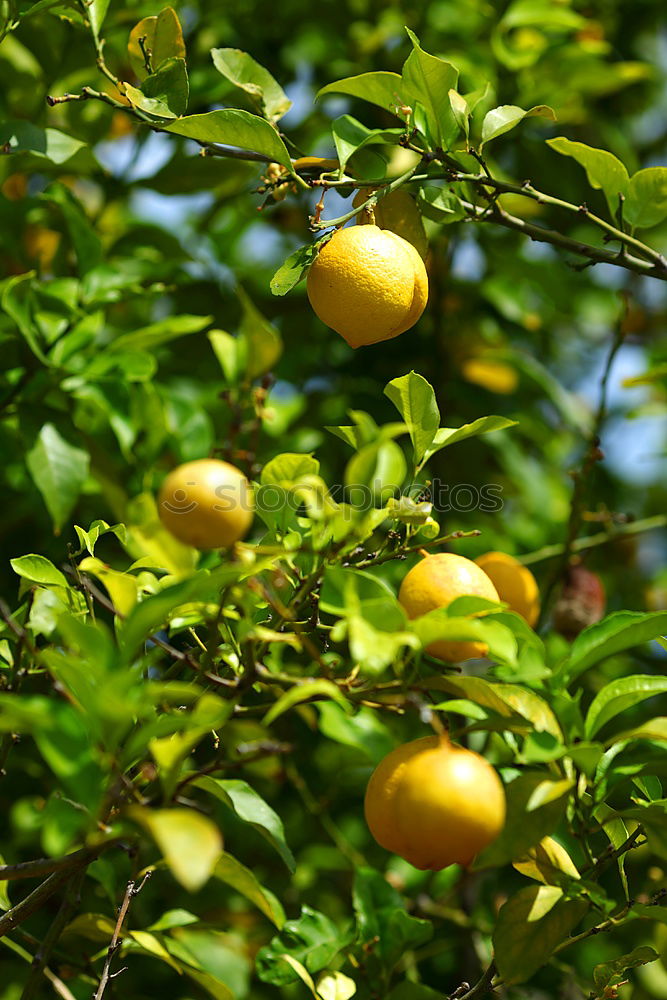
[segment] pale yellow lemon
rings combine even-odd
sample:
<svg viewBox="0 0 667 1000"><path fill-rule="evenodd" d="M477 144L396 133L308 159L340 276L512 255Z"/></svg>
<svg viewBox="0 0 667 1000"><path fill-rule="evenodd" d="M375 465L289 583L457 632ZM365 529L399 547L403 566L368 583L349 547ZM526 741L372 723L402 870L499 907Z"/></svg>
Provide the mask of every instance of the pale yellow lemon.
<svg viewBox="0 0 667 1000"><path fill-rule="evenodd" d="M428 280L423 261L413 246L396 234L373 225L362 225L337 230L320 251L308 273L307 292L312 307L320 319L337 332L354 348L390 339L404 332L415 324L425 308L428 295Z"/></svg>
<svg viewBox="0 0 667 1000"><path fill-rule="evenodd" d="M492 582L484 571L473 561L452 553L438 553L425 557L411 569L403 579L399 592L399 601L411 620L436 609L446 607L456 598L464 596L476 596L498 602L499 596ZM438 640L427 647L427 653L446 662L455 662L487 655L488 648L483 642Z"/></svg>
<svg viewBox="0 0 667 1000"><path fill-rule="evenodd" d="M227 547L244 537L250 528L253 518L253 495L251 485L241 471L229 463L215 459L201 459L180 465L168 474L159 492L158 507L160 518L169 531L183 543L199 549L209 549Z"/></svg>
<svg viewBox="0 0 667 1000"><path fill-rule="evenodd" d="M475 562L490 578L498 593L500 600L509 605L510 609L523 617L532 628L538 620L540 608L539 592L536 580L530 570L512 556L498 551L491 551L477 558Z"/></svg>
<svg viewBox="0 0 667 1000"><path fill-rule="evenodd" d="M504 788L494 768L480 755L451 743L446 737L430 736L407 743L396 749L383 759L372 774L365 796L365 815L371 834L380 845L422 870L439 870L454 863L467 866L480 851L498 837L504 825L506 810Z"/></svg>
<svg viewBox="0 0 667 1000"><path fill-rule="evenodd" d="M378 199L373 210L376 225L384 230L389 230L400 236L416 248L423 260L428 255L428 242L421 214L413 197L403 189L399 189ZM358 207L364 203L374 191L369 188L359 189L352 201L353 207ZM356 216L358 224L367 224L369 221L364 210Z"/></svg>

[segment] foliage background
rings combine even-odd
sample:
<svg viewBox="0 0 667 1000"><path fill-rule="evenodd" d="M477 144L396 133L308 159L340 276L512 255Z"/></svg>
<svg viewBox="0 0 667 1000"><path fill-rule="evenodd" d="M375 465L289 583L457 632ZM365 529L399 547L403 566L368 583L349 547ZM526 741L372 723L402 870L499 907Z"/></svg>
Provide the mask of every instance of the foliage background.
<svg viewBox="0 0 667 1000"><path fill-rule="evenodd" d="M95 100L47 107L46 96L109 84L96 72L91 40L64 3L61 19L46 11L27 18L0 43L0 115L62 130L87 145L61 165L28 153L0 157L0 267L8 278L34 271L45 283L35 294L43 328L65 345L51 368L37 364L15 332L23 299L0 319L6 385L0 439L2 454L1 590L14 608L19 586L8 560L35 551L62 565L77 542L71 522L87 527L95 518L134 523L135 559L144 543L142 494L152 494L170 467L218 448L254 451L254 432L239 438L225 378L203 330L237 331L242 315L238 286L279 330L285 348L274 370L258 454L246 456L252 472L279 452L317 452L326 482L340 483L349 449L322 428L346 422L348 409L367 410L379 424L396 417L382 387L413 368L433 384L445 424L455 427L490 411L520 421L519 426L439 453L428 468L446 484L502 485L501 512L453 511L440 519L444 530L480 528L482 535L455 547L464 556L496 548L522 555L563 540L573 492L569 470L581 461L605 363L627 292L626 336L611 373L602 460L589 475L590 524L662 514L666 509L664 381L628 382L665 362L663 284L603 265L577 271L560 253L490 226L431 227L431 304L416 329L377 348L353 352L311 314L302 285L284 299L270 296L269 279L287 254L309 239L307 198L261 206L259 165L198 156L194 143L136 128L123 114ZM468 91L490 79L499 104L552 105L559 122L526 124L519 140L500 140L493 156L506 174L603 212L603 196L586 188L580 167L550 150L543 138L559 134L611 150L632 169L665 162L667 41L662 3L598 0L588 3L373 3L362 1L211 4L175 3L184 28L191 76L190 115L239 100L210 62L209 48L227 45L247 50L283 84L295 105L281 123L304 152L331 156L330 120L359 106L346 97L313 102L317 90L334 79L374 69L399 70L411 47L402 26L412 27L425 48L458 65ZM319 736L316 709L285 715L273 734L296 752L232 768L278 809L298 865L293 879L276 853L223 806L218 807L228 849L278 896L290 918L309 905L343 927L351 920L351 876L363 860L382 870L388 859L369 839L360 809L364 785L377 749L422 733L423 723L386 714L370 725L373 753ZM522 877L506 866L491 877L460 877L456 870L425 877L393 858L389 874L416 916L435 918L438 930L419 963L423 982L441 992L478 977L483 932ZM249 979L254 952L271 937L270 922L229 887L213 881L194 898L161 870L132 905L132 927L146 928L168 909L193 910L203 922L185 945L239 997L275 997L277 988ZM0 829L6 859L22 860L69 849L67 809L50 796L50 777L26 741L14 747L0 787ZM594 548L586 562L605 582L609 609L656 610L666 606L665 532L658 530ZM81 491L69 502L52 489L49 511L35 480L44 425L82 453ZM168 965L137 950L115 993L143 999L162 991L181 1000L201 994ZM647 942L643 923L624 928L622 943L600 935L584 943L573 966L558 971L562 995L575 996L595 964ZM118 359L115 379L94 368L98 346L162 322L165 338L143 367L128 355ZM106 61L122 79L130 76L125 47L130 29L153 5L112 0L105 23ZM586 677L587 698L615 675L664 672L664 652L655 645L615 658ZM84 910L112 917L131 866L99 862L97 883L86 883ZM664 870L642 850L630 859L636 892L650 895L664 882ZM27 967L20 957L4 952L1 1000L19 999ZM636 998L667 996L667 972L653 965L631 987ZM233 721L224 730L232 761L238 744L266 736L255 721ZM466 363L487 351L503 366L481 384L466 377ZM114 567L128 563L116 536L103 536L95 554ZM54 917L47 909L34 917L20 943L30 951ZM110 936L104 925L75 946L88 962ZM553 995L554 969L548 968L529 995ZM397 587L406 564L388 563L382 576ZM367 126L390 125L379 109L363 108ZM334 217L346 208L332 192L324 214ZM540 583L548 585L552 561L533 566ZM554 659L566 648L560 636L548 636ZM653 246L665 245L665 225L650 233ZM283 987L284 997L303 995L305 986ZM72 295L79 295L75 320L69 310ZM588 233L585 218L573 230Z"/></svg>

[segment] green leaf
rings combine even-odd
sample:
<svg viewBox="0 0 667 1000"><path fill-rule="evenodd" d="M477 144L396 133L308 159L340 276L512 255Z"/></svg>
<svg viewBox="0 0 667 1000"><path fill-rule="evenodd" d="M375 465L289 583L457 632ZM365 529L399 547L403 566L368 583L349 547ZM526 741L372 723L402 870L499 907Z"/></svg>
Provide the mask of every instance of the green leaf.
<svg viewBox="0 0 667 1000"><path fill-rule="evenodd" d="M192 784L215 796L236 813L239 818L253 826L277 851L291 872L295 870L294 858L286 842L282 820L278 815L247 782L239 779L215 779L206 775L195 780Z"/></svg>
<svg viewBox="0 0 667 1000"><path fill-rule="evenodd" d="M593 972L594 981L598 995L602 995L607 988L619 985L627 979L626 974L627 970L659 960L660 956L652 947L644 946L638 946L630 953L595 966ZM645 914L650 917L650 912Z"/></svg>
<svg viewBox="0 0 667 1000"><path fill-rule="evenodd" d="M129 809L129 816L146 829L154 839L175 879L190 892L196 892L208 881L221 857L223 850L222 837L216 825L211 820L195 810L180 807L157 810L134 806Z"/></svg>
<svg viewBox="0 0 667 1000"><path fill-rule="evenodd" d="M361 502L368 505L374 501L386 500L400 490L406 476L407 468L402 449L394 441L379 441L361 448L347 464L344 477L346 485L350 491L351 502L358 502L358 490L361 489Z"/></svg>
<svg viewBox="0 0 667 1000"><path fill-rule="evenodd" d="M322 733L329 739L358 750L374 764L378 764L382 758L394 749L395 741L386 726L372 709L362 707L353 715L349 715L333 702L329 701L318 705L320 720L319 726Z"/></svg>
<svg viewBox="0 0 667 1000"><path fill-rule="evenodd" d="M228 853L224 853L215 865L212 874L217 878L229 885L256 905L259 910L280 930L285 923L285 916L282 906L276 897L260 884L256 876L236 859Z"/></svg>
<svg viewBox="0 0 667 1000"><path fill-rule="evenodd" d="M558 885L565 887L570 880L580 880L580 875L568 853L559 843L552 838L547 836L528 850L525 856L517 859L513 862L513 868L530 878L548 885Z"/></svg>
<svg viewBox="0 0 667 1000"><path fill-rule="evenodd" d="M667 692L667 679L649 675L635 675L617 679L608 684L599 691L589 708L586 719L585 736L589 739L596 735L611 719L632 706L661 693Z"/></svg>
<svg viewBox="0 0 667 1000"><path fill-rule="evenodd" d="M320 467L320 462L311 455L294 453L284 453L272 459L263 467L260 477L260 484L278 486L285 489L289 489L305 478L317 475Z"/></svg>
<svg viewBox="0 0 667 1000"><path fill-rule="evenodd" d="M70 445L60 434L54 425L47 423L42 428L34 445L27 454L26 461L32 477L42 496L53 521L55 532L59 533L64 523L74 507L88 475L89 459L87 452Z"/></svg>
<svg viewBox="0 0 667 1000"><path fill-rule="evenodd" d="M349 159L359 150L369 145L376 145L397 144L404 129L383 130L379 129L369 129L350 115L342 115L334 120L332 124L332 132L341 172L345 171Z"/></svg>
<svg viewBox="0 0 667 1000"><path fill-rule="evenodd" d="M450 149L459 132L459 126L454 116L450 99L450 91L455 90L458 80L458 70L448 62L427 53L422 49L418 38L410 29L406 29L414 48L402 68L403 93L409 102L418 102L424 108L429 134L434 144L446 150Z"/></svg>
<svg viewBox="0 0 667 1000"><path fill-rule="evenodd" d="M146 598L135 606L122 625L118 632L119 643L128 658L132 657L139 647L155 632L159 629L180 606L194 601L217 600L221 589L226 585L242 578L246 572L250 574L253 570L245 570L239 565L224 565L213 573L201 571L192 576L166 587L156 594Z"/></svg>
<svg viewBox="0 0 667 1000"><path fill-rule="evenodd" d="M344 708L351 711L351 707L337 686L330 681L322 679L308 681L295 685L284 693L267 712L262 721L266 727L282 714L296 705L308 700L315 696L324 696L337 702Z"/></svg>
<svg viewBox="0 0 667 1000"><path fill-rule="evenodd" d="M433 926L430 921L412 917L406 913L404 903L400 895L387 881L381 873L371 868L357 868L353 888L353 903L357 921L358 939L361 944L372 945L387 972L408 952L426 943L433 936Z"/></svg>
<svg viewBox="0 0 667 1000"><path fill-rule="evenodd" d="M291 160L286 147L273 126L264 119L243 110L225 109L185 117L167 126L163 130L205 143L218 143L250 150L266 156L268 160L277 162L292 172Z"/></svg>
<svg viewBox="0 0 667 1000"><path fill-rule="evenodd" d="M99 40L101 27L106 15L111 0L91 0L86 6L92 30L95 38Z"/></svg>
<svg viewBox="0 0 667 1000"><path fill-rule="evenodd" d="M403 103L403 81L400 75L392 72L379 71L366 73L343 79L327 85L318 92L317 99L329 94L343 94L361 99L378 106L397 115L397 105Z"/></svg>
<svg viewBox="0 0 667 1000"><path fill-rule="evenodd" d="M142 19L131 31L128 44L128 52L131 66L140 81L149 75L138 39L143 36L145 49L150 51L151 67L154 74L166 60L172 58L185 59L186 53L182 30L178 17L172 7L166 7L156 16L150 16Z"/></svg>
<svg viewBox="0 0 667 1000"><path fill-rule="evenodd" d="M109 346L109 350L118 351L152 351L157 347L183 336L199 332L206 328L213 320L213 316L206 316L182 314L168 317L147 326L122 335L113 340Z"/></svg>
<svg viewBox="0 0 667 1000"><path fill-rule="evenodd" d="M300 247L287 258L273 276L270 283L271 293L279 297L285 295L305 277L323 244L330 237L326 237L313 243Z"/></svg>
<svg viewBox="0 0 667 1000"><path fill-rule="evenodd" d="M490 110L485 116L482 126L480 149L481 151L486 143L511 130L525 118L539 116L547 118L552 121L556 121L556 116L552 108L545 105L541 105L533 107L527 111L517 106L505 105Z"/></svg>
<svg viewBox="0 0 667 1000"><path fill-rule="evenodd" d="M503 430L509 427L518 425L518 421L498 416L486 416L457 428L439 428L436 432L431 445L427 449L424 456L424 462L428 461L433 454L445 447L473 437L499 430Z"/></svg>
<svg viewBox="0 0 667 1000"><path fill-rule="evenodd" d="M58 183L54 183L49 186L42 196L45 200L58 206L65 220L77 258L79 274L84 275L99 264L102 258L102 245L99 237L85 213L79 201L65 185Z"/></svg>
<svg viewBox="0 0 667 1000"><path fill-rule="evenodd" d="M464 133L467 145L469 137L469 122L471 115L471 110L464 96L458 93L453 87L449 92L449 99L454 119L460 130Z"/></svg>
<svg viewBox="0 0 667 1000"><path fill-rule="evenodd" d="M281 357L283 349L282 339L276 327L267 320L254 305L243 289L239 287L238 292L243 312L240 328L240 335L244 340L247 346L246 365L246 373L249 379L253 379L267 372L273 368Z"/></svg>
<svg viewBox="0 0 667 1000"><path fill-rule="evenodd" d="M475 869L504 864L521 858L535 845L554 832L564 814L569 793L573 783L570 779L550 780L542 772L533 771L520 774L506 785L507 814L504 828L498 839L482 852L474 864Z"/></svg>
<svg viewBox="0 0 667 1000"><path fill-rule="evenodd" d="M140 90L124 83L125 94L134 106L152 115L163 118L176 118L184 114L187 109L189 94L189 84L185 61L180 58L171 58L164 61L158 70L145 79Z"/></svg>
<svg viewBox="0 0 667 1000"><path fill-rule="evenodd" d="M290 109L292 103L272 75L248 54L238 49L228 48L211 49L211 55L216 69L235 86L245 92L256 105L261 114L271 121L277 121Z"/></svg>
<svg viewBox="0 0 667 1000"><path fill-rule="evenodd" d="M88 531L86 531L78 525L73 525L80 544L80 550L77 555L85 548L91 556L94 555L94 551L95 545L101 535L108 533L113 533L124 544L126 536L125 525L122 524L110 525L105 521L99 519L92 522Z"/></svg>
<svg viewBox="0 0 667 1000"><path fill-rule="evenodd" d="M407 375L394 379L385 387L384 392L396 407L406 424L413 444L415 466L419 465L433 442L440 422L440 415L432 386L420 375L412 371Z"/></svg>
<svg viewBox="0 0 667 1000"><path fill-rule="evenodd" d="M619 195L627 195L629 178L625 165L610 152L561 137L547 140L547 144L558 153L571 157L585 168L589 183L593 188L602 190L607 200L610 212L615 217L619 207Z"/></svg>
<svg viewBox="0 0 667 1000"><path fill-rule="evenodd" d="M535 885L523 888L509 898L500 909L493 935L495 958L499 974L507 985L525 982L552 957L554 950L570 933L586 912L588 905L584 900L566 900L561 889L555 886Z"/></svg>
<svg viewBox="0 0 667 1000"><path fill-rule="evenodd" d="M657 717L646 722L641 725L614 735L614 737L608 741L608 745L620 743L627 741L647 740L657 742L667 742L667 717Z"/></svg>
<svg viewBox="0 0 667 1000"><path fill-rule="evenodd" d="M486 655L503 663L515 665L517 654L517 641L511 630L505 626L493 620L492 616L483 618L458 616L449 613L449 608L438 608L412 620L409 624L411 629L418 638L421 645L425 648L440 640L455 642L478 641L488 646L488 651Z"/></svg>
<svg viewBox="0 0 667 1000"><path fill-rule="evenodd" d="M441 224L450 224L466 217L467 213L460 200L454 191L449 189L428 184L420 189L417 199L418 207L425 217Z"/></svg>
<svg viewBox="0 0 667 1000"><path fill-rule="evenodd" d="M347 937L327 917L307 906L303 906L299 919L286 922L280 935L273 938L269 945L261 948L257 954L256 963L257 974L262 981L279 987L298 981L294 970L289 964L280 961L282 956L288 955L297 960L310 973L318 972L329 965L338 952L347 945Z"/></svg>
<svg viewBox="0 0 667 1000"><path fill-rule="evenodd" d="M47 586L51 585L62 587L68 587L67 579L50 561L41 555L30 554L10 560L10 564L17 575L35 583Z"/></svg>
<svg viewBox="0 0 667 1000"><path fill-rule="evenodd" d="M667 167L661 166L656 166L640 170L634 174L630 180L623 209L623 219L635 227L642 228L653 227L667 218Z"/></svg>
<svg viewBox="0 0 667 1000"><path fill-rule="evenodd" d="M0 146L8 147L9 153L30 153L60 166L65 164L82 151L88 149L86 144L58 130L51 128L43 129L27 121L17 120L0 123Z"/></svg>
<svg viewBox="0 0 667 1000"><path fill-rule="evenodd" d="M570 682L594 664L617 653L667 634L667 611L645 613L626 611L620 611L607 616L603 620L588 627L577 637L572 645L569 655L561 665L560 671L566 681Z"/></svg>

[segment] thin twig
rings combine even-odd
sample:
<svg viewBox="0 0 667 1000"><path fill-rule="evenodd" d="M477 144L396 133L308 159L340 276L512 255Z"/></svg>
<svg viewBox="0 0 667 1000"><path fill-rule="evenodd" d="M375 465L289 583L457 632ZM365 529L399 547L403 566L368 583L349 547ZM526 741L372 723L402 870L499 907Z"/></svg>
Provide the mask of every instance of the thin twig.
<svg viewBox="0 0 667 1000"><path fill-rule="evenodd" d="M551 596L555 587L565 574L570 563L576 538L581 528L590 475L596 464L604 458L604 454L600 448L600 437L607 414L607 395L609 380L615 359L624 341L625 333L625 323L628 307L627 298L624 298L624 305L618 320L600 381L598 403L584 456L579 469L573 473L574 484L565 539L561 556L545 589L542 605L542 618L546 614Z"/></svg>
<svg viewBox="0 0 667 1000"><path fill-rule="evenodd" d="M93 1000L101 1000L109 981L113 977L110 972L111 964L116 953L122 945L121 931L132 900L141 890L152 874L152 870L148 870L141 883L137 886L135 880L130 880L127 884L123 900L119 910L117 920L107 952L100 982Z"/></svg>
<svg viewBox="0 0 667 1000"><path fill-rule="evenodd" d="M614 529L575 539L571 546L571 552L575 553L613 542L617 539L667 527L667 515L656 515L641 520L631 521L626 524L614 527ZM544 547L516 558L524 565L530 565L560 556L563 552L565 543L555 543Z"/></svg>

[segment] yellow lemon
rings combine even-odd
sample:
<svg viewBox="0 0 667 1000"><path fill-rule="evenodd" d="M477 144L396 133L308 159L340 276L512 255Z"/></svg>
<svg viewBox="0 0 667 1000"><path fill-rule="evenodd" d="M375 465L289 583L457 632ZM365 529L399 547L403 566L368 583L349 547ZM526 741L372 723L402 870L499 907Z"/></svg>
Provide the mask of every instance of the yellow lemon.
<svg viewBox="0 0 667 1000"><path fill-rule="evenodd" d="M370 778L365 797L365 813L370 832L380 845L421 870L439 870L454 863L467 866L482 849L496 839L504 825L506 808L504 788L494 768L480 755L449 742L446 737L430 736L407 743L393 751L381 761Z"/></svg>
<svg viewBox="0 0 667 1000"><path fill-rule="evenodd" d="M517 371L509 365L501 361L479 357L469 358L464 362L461 369L463 376L467 381L481 386L492 392L499 394L511 394L517 389L519 378Z"/></svg>
<svg viewBox="0 0 667 1000"><path fill-rule="evenodd" d="M406 190L399 189L379 199L373 210L376 225L382 229L392 231L413 245L424 260L428 253L428 242L421 215L414 199ZM358 207L365 202L372 193L372 189L360 189L352 200L353 207ZM367 224L369 220L363 217L367 214L363 211L357 215L357 224Z"/></svg>
<svg viewBox="0 0 667 1000"><path fill-rule="evenodd" d="M158 503L159 515L166 528L181 542L199 549L210 549L230 546L246 535L253 521L253 497L251 485L241 471L229 463L214 459L203 459L182 464L168 474L160 491Z"/></svg>
<svg viewBox="0 0 667 1000"><path fill-rule="evenodd" d="M337 230L320 251L308 273L307 290L311 305L320 319L337 332L354 348L390 339L404 332L415 324L425 308L428 294L428 280L423 261L413 246L396 234L373 225L362 225Z"/></svg>
<svg viewBox="0 0 667 1000"><path fill-rule="evenodd" d="M492 582L484 571L472 561L453 553L438 553L424 558L411 569L403 579L399 592L399 601L411 620L438 608L446 607L455 599L462 596L478 596L493 601L499 601L499 596ZM427 647L427 652L436 658L448 662L455 662L487 655L488 647L483 643L472 641L460 641L438 640Z"/></svg>
<svg viewBox="0 0 667 1000"><path fill-rule="evenodd" d="M509 605L510 609L522 616L531 627L535 625L539 616L540 607L538 586L532 572L512 556L501 552L492 551L478 557L475 561L491 580L497 591L501 601Z"/></svg>

